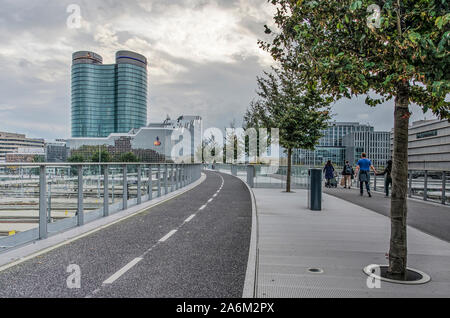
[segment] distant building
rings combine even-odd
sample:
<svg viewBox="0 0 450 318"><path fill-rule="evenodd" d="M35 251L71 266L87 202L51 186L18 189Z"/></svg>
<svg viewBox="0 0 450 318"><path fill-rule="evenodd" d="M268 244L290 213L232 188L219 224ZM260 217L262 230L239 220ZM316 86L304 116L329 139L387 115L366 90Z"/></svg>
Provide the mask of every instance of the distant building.
<svg viewBox="0 0 450 318"><path fill-rule="evenodd" d="M196 150L201 148L202 128L202 120L200 116L181 116L175 120L168 118L163 123L152 123L145 127L131 130L129 133L115 133L103 138L71 138L67 140L67 146L70 150L70 155L79 154L86 159L90 158L96 152L106 150L111 156L113 161L118 161L122 154L131 152L136 155L141 162L171 162L176 159L182 158L184 162L192 162ZM191 137L190 144L191 156L181 153L173 154L172 151L174 146L182 140L183 136L178 136L178 140L172 140L172 134L176 129L189 131Z"/></svg>
<svg viewBox="0 0 450 318"><path fill-rule="evenodd" d="M344 137L349 134L355 132L373 132L374 128L369 125L365 125L355 122L331 122L328 127L328 128L321 132L324 135L320 140L314 151L302 149L295 149L293 152L293 163L298 165L317 166L321 166L329 160L333 161L333 164L340 167L344 165L346 158L346 149L343 143Z"/></svg>
<svg viewBox="0 0 450 318"><path fill-rule="evenodd" d="M120 51L116 53L116 64L105 65L101 56L93 52L81 51L73 53L72 78L72 138L101 137L107 137L113 133L128 133L130 130L145 127L147 123L147 59L142 55L128 51Z"/></svg>
<svg viewBox="0 0 450 318"><path fill-rule="evenodd" d="M347 135L343 139L343 144L345 148L345 159L349 161L354 166L360 158L362 153L365 152L375 167L386 167L388 159L391 159L390 144L390 132L364 131L366 132L353 132Z"/></svg>
<svg viewBox="0 0 450 318"><path fill-rule="evenodd" d="M38 139L28 138L23 134L12 133L6 132L0 132L0 162L6 162L6 155L9 153L17 153L20 148L40 148L44 149L44 139Z"/></svg>
<svg viewBox="0 0 450 318"><path fill-rule="evenodd" d="M28 148L18 148L17 152L11 153L7 153L6 156L6 162L9 163L24 163L41 162L45 161L45 153L44 148L30 148L26 147Z"/></svg>
<svg viewBox="0 0 450 318"><path fill-rule="evenodd" d="M67 161L69 149L67 148L66 141L64 140L57 140L53 142L47 142L45 145L45 161L48 162L52 163L59 162L65 162Z"/></svg>
<svg viewBox="0 0 450 318"><path fill-rule="evenodd" d="M429 170L450 171L450 122L447 120L424 120L414 122L409 128L408 157L408 166L410 170ZM393 130L391 133L391 152L393 149Z"/></svg>

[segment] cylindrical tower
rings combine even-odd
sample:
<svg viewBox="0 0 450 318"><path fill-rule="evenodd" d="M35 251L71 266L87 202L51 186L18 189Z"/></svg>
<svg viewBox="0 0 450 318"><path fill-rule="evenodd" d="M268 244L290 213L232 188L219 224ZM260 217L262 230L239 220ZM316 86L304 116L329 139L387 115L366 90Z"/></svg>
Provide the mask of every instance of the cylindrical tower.
<svg viewBox="0 0 450 318"><path fill-rule="evenodd" d="M73 53L72 76L72 82L71 86L72 94L72 137L106 137L111 133L115 132L116 85L116 65L103 65L101 56L93 52L83 51Z"/></svg>
<svg viewBox="0 0 450 318"><path fill-rule="evenodd" d="M116 113L116 128L118 133L128 133L130 130L143 127L147 125L147 60L145 56L129 51L119 51L116 53L117 75L117 90Z"/></svg>

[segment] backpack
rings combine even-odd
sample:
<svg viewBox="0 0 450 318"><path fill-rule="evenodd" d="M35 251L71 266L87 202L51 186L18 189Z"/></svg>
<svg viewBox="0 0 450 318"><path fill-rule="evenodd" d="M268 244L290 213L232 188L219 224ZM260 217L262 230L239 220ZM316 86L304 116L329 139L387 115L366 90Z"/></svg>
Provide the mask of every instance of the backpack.
<svg viewBox="0 0 450 318"><path fill-rule="evenodd" d="M354 170L348 165L347 164L345 168L345 172L347 175L351 175L352 174L352 170Z"/></svg>

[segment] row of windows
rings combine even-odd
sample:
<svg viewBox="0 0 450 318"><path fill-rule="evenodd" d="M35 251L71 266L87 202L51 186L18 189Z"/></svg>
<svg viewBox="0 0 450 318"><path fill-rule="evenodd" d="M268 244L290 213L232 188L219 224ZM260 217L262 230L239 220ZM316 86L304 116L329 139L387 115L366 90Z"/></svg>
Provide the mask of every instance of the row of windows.
<svg viewBox="0 0 450 318"><path fill-rule="evenodd" d="M141 121L145 121L146 118L144 117L145 113L136 111L132 114L128 114L120 115L120 116L109 119L105 119L97 114L76 114L72 120L73 125L80 125L87 124L100 123L104 122L106 123L110 122L110 123L115 121L116 119L119 120L125 119L123 120L133 119Z"/></svg>
<svg viewBox="0 0 450 318"><path fill-rule="evenodd" d="M104 75L104 76L96 74L91 74L82 73L78 74L72 74L71 80L74 82L80 81L87 82L94 81L98 82L103 81L113 82L118 81L123 81L127 80L143 82L147 83L148 78L146 74L137 74L133 73L119 74L118 75L112 74Z"/></svg>
<svg viewBox="0 0 450 318"><path fill-rule="evenodd" d="M97 79L93 80L90 78L85 78L81 79L77 78L78 79L72 80L71 89L79 87L88 87L86 88L95 87L108 87L106 88L115 87L119 87L125 85L133 85L141 87L148 87L147 81L142 79L134 78L123 78L116 80L111 80Z"/></svg>
<svg viewBox="0 0 450 318"><path fill-rule="evenodd" d="M144 102L138 102L134 101L132 102L128 101L124 101L116 104L112 104L92 103L93 102L87 103L77 103L72 106L72 111L99 111L106 114L111 113L111 114L119 110L124 110L147 109L147 104Z"/></svg>
<svg viewBox="0 0 450 318"><path fill-rule="evenodd" d="M93 108L92 107L103 109L114 108L118 105L128 104L132 105L136 105L138 107L143 107L143 105L147 105L146 99L132 98L122 98L119 100L114 101L98 99L86 98L73 98L72 101L72 109L76 108L77 109Z"/></svg>
<svg viewBox="0 0 450 318"><path fill-rule="evenodd" d="M94 88L89 86L87 87L74 87L72 90L72 94L79 93L90 93L94 94L103 93L108 94L121 93L129 91L136 91L140 93L146 94L147 92L147 86L139 85L134 85L128 84L126 85L121 85L112 89L110 89L106 87L100 87L97 89Z"/></svg>
<svg viewBox="0 0 450 318"><path fill-rule="evenodd" d="M77 65L77 66L72 67L72 73L88 73L92 74L107 73L127 73L142 74L146 74L147 70L139 67L135 68L120 67L116 68L115 67L111 68L99 67L91 67L91 65L85 65L88 67L81 67Z"/></svg>
<svg viewBox="0 0 450 318"><path fill-rule="evenodd" d="M98 87L92 86L77 86L72 88L72 95L79 93L88 93L97 94L101 93L111 95L115 94L116 92L121 93L129 91L136 91L146 95L147 91L147 86L141 85L134 85L128 84L126 85L122 85L111 88L103 86L96 86Z"/></svg>
<svg viewBox="0 0 450 318"><path fill-rule="evenodd" d="M14 139L0 139L0 142L4 142L2 141L9 142L16 142L24 145L28 143L39 144L43 144L44 142L45 141L36 140L32 140Z"/></svg>
<svg viewBox="0 0 450 318"><path fill-rule="evenodd" d="M129 101L125 101L115 104L116 105L111 104L109 105L97 103L87 103L77 104L73 105L72 110L83 111L95 110L99 110L103 112L107 112L108 110L112 112L114 112L117 107L117 110L131 109L129 110L140 109L147 109L147 104L143 102L140 103L135 101L131 101L127 100Z"/></svg>
<svg viewBox="0 0 450 318"><path fill-rule="evenodd" d="M430 137L434 137L438 135L438 131L436 130L431 130L433 131L429 131L418 133L416 134L416 138L419 139Z"/></svg>
<svg viewBox="0 0 450 318"><path fill-rule="evenodd" d="M83 86L92 87L90 86L99 87L114 87L127 84L128 83L147 87L149 82L144 78L128 77L124 77L116 79L106 78L81 77L76 78L72 79L71 86L73 88L79 86Z"/></svg>
<svg viewBox="0 0 450 318"><path fill-rule="evenodd" d="M135 118L144 120L144 118L146 114L144 111L133 111L132 115L128 113L121 114L117 116L110 116L106 118L102 114L96 113L78 113L72 114L73 116L73 122L80 122L80 120L86 120L92 122L93 120L104 121L113 121L117 118Z"/></svg>
<svg viewBox="0 0 450 318"><path fill-rule="evenodd" d="M117 101L139 101L145 103L146 103L147 100L146 95L139 93L122 93L115 98L111 97L113 96L98 94L87 94L81 93L76 95L72 95L71 99L73 103L77 102L78 101L82 102L83 101L90 101L94 103L102 101L113 103Z"/></svg>

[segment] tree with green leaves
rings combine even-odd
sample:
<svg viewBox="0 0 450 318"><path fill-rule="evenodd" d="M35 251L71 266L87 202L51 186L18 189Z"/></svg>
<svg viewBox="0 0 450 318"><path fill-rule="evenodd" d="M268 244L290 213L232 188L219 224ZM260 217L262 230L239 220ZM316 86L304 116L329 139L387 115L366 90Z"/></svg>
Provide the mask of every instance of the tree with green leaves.
<svg viewBox="0 0 450 318"><path fill-rule="evenodd" d="M128 153L123 153L120 157L120 162L126 163L131 162L139 162L139 158L132 152L126 152Z"/></svg>
<svg viewBox="0 0 450 318"><path fill-rule="evenodd" d="M260 42L261 46L277 60L288 67L290 60L285 48L294 48L297 58L306 65L304 75L309 83L315 85L324 93L333 96L336 100L364 94L368 105L374 106L394 98L394 118L393 181L391 208L391 233L388 276L394 279L405 280L407 271L407 223L408 131L410 114L409 105L414 103L442 118L450 118L450 107L446 99L450 86L449 76L450 62L449 53L450 33L447 28L450 18L448 1L444 0L387 0L378 2L362 0L316 1L300 0L268 0L278 9L274 19L277 28L272 30L266 26L266 33L274 35L270 43Z"/></svg>
<svg viewBox="0 0 450 318"><path fill-rule="evenodd" d="M265 72L263 77L257 77L257 82L258 88L257 92L259 99L252 102L244 117L245 127L266 128L270 130L273 128L279 128L279 142L287 151L288 161L287 166L286 193L291 191L292 152L294 148L310 149L312 150L322 136L322 130L327 127L327 122L330 118L329 111L330 98L324 97L319 93L313 85L307 86L297 71L273 68L273 72Z"/></svg>
<svg viewBox="0 0 450 318"><path fill-rule="evenodd" d="M95 152L92 156L91 158L91 162L97 163L100 162L107 163L105 162L110 162L112 157L111 158L111 154L106 150L101 150L99 154L99 152Z"/></svg>
<svg viewBox="0 0 450 318"><path fill-rule="evenodd" d="M68 162L73 163L80 163L84 162L84 157L80 154L74 154L70 156L67 160Z"/></svg>

